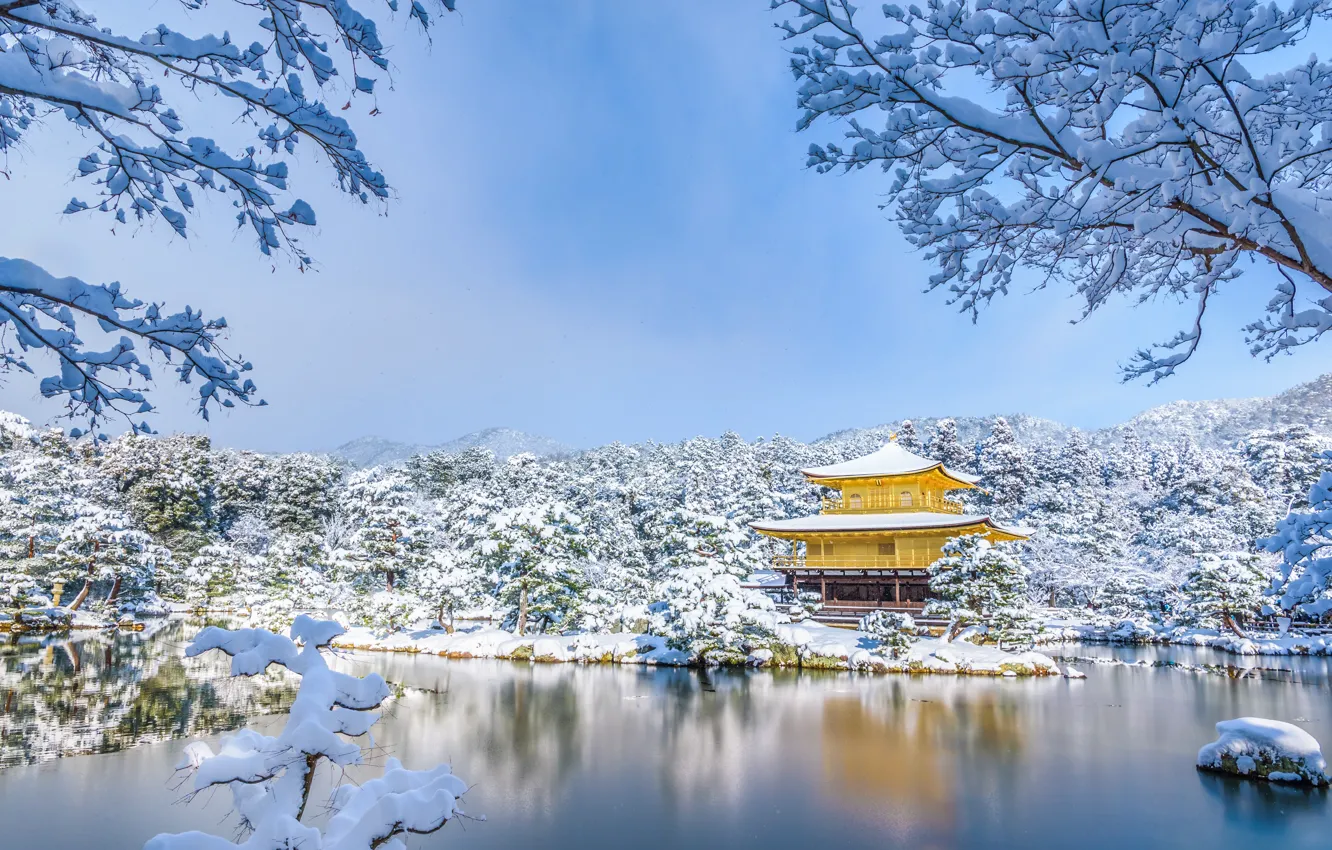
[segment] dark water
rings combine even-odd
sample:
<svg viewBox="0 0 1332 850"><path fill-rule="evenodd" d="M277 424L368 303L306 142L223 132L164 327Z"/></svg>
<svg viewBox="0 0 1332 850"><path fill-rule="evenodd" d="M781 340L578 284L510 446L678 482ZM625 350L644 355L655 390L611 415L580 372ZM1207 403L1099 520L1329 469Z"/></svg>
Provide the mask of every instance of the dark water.
<svg viewBox="0 0 1332 850"><path fill-rule="evenodd" d="M1327 848L1332 841L1332 801L1326 793L1197 774L1192 760L1218 720L1251 714L1296 722L1332 747L1332 693L1327 659L1237 659L1202 650L1067 647L1051 652L1085 658L1086 681L741 672L713 672L705 683L696 672L632 667L547 665L348 653L339 663L350 672L378 671L407 689L377 729L376 743L415 768L446 760L474 786L464 803L486 822L456 821L434 836L412 838L411 847L513 848L842 847L981 848ZM183 806L170 778L180 741L0 770L0 820L4 846L135 848L157 831L204 828L232 837L224 795Z"/></svg>

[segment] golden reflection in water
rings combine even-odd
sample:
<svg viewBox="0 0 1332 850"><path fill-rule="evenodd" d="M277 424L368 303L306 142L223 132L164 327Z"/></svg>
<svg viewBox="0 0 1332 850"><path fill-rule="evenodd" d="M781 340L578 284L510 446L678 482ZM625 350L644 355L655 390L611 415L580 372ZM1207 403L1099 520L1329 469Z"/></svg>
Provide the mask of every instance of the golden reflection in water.
<svg viewBox="0 0 1332 850"><path fill-rule="evenodd" d="M950 688L922 687L912 682L872 686L856 696L832 696L824 701L821 725L825 789L849 813L893 825L895 829L916 834L922 848L953 846L963 779L984 785L1003 781L1002 775L1014 767L1025 741L1017 704L997 693L959 693Z"/></svg>

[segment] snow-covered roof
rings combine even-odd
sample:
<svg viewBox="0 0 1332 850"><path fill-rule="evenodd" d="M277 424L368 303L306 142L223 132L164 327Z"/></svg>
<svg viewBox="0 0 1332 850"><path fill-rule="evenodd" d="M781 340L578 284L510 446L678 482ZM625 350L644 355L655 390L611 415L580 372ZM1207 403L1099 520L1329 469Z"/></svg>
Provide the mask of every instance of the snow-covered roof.
<svg viewBox="0 0 1332 850"><path fill-rule="evenodd" d="M801 469L802 473L811 479L835 479L903 475L923 472L937 468L950 478L969 484L979 483L979 477L945 468L941 462L920 456L904 448L895 441L890 441L873 453L854 459L830 465Z"/></svg>
<svg viewBox="0 0 1332 850"><path fill-rule="evenodd" d="M983 524L1001 532L1021 537L1028 536L1029 530L999 525L986 515L970 515L927 512L897 512L893 513L847 513L819 514L801 518L752 522L751 527L761 532L818 534L823 533L889 531L956 528Z"/></svg>

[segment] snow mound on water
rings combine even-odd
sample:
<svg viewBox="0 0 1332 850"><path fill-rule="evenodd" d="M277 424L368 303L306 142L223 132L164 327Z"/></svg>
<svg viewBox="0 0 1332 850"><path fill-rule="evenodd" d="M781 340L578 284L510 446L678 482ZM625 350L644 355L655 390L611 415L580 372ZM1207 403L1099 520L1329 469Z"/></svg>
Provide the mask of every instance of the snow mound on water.
<svg viewBox="0 0 1332 850"><path fill-rule="evenodd" d="M1302 729L1289 723L1261 718L1246 717L1216 723L1218 740L1199 749L1197 768L1274 781L1305 783L1320 785L1329 783L1327 767L1317 740Z"/></svg>

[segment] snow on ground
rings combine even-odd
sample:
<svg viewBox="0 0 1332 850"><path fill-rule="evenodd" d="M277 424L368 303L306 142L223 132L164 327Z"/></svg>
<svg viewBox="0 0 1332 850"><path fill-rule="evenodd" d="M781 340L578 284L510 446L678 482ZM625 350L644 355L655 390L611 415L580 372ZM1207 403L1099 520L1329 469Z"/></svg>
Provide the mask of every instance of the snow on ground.
<svg viewBox="0 0 1332 850"><path fill-rule="evenodd" d="M1332 655L1332 635L1314 635L1295 632L1284 634L1262 631L1250 631L1244 639L1231 632L1212 629L1179 627L1167 628L1156 624L1128 619L1112 622L1089 623L1063 619L1052 619L1047 622L1039 638L1040 642L1078 641L1086 643L1153 643L1208 647L1239 655Z"/></svg>
<svg viewBox="0 0 1332 850"><path fill-rule="evenodd" d="M1289 723L1261 718L1246 717L1216 723L1218 740L1202 747L1197 756L1197 768L1274 781L1323 785L1331 779L1318 742L1304 730Z"/></svg>
<svg viewBox="0 0 1332 850"><path fill-rule="evenodd" d="M1060 671L1053 659L1036 652L1012 653L985 646L923 637L899 658L890 658L875 652L879 642L865 633L809 622L777 626L778 643L769 648L755 648L745 661L751 666L789 666L881 672L905 672L992 675L1059 675ZM402 632L380 638L367 628L352 628L332 643L335 648L395 652L423 652L451 658L493 658L555 662L598 662L685 666L697 661L689 653L667 647L665 637L630 633L519 636L490 626L450 634L436 629Z"/></svg>

